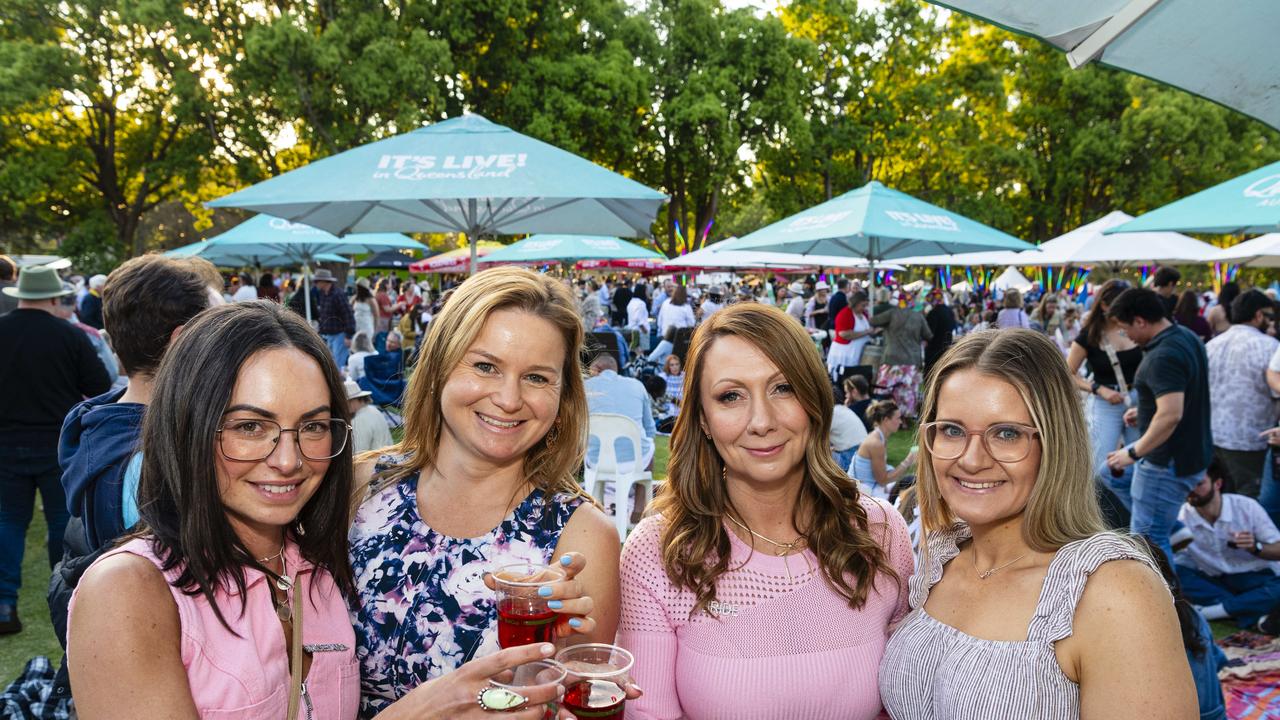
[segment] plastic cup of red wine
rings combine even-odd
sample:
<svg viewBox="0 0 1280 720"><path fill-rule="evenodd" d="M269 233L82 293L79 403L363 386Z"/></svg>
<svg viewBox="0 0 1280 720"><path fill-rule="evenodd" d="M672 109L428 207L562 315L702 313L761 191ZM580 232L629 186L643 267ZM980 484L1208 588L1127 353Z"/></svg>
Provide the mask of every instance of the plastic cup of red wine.
<svg viewBox="0 0 1280 720"><path fill-rule="evenodd" d="M565 682L566 689L563 704L578 720L623 720L625 705L625 688L630 682L630 672L635 659L629 651L613 645L593 643L571 646L559 652L556 658L569 672Z"/></svg>
<svg viewBox="0 0 1280 720"><path fill-rule="evenodd" d="M567 671L559 662L552 660L535 660L504 671L490 679L489 683L495 687L507 689L526 697L530 688L550 685L563 684L566 679ZM554 703L547 705L543 720L554 720L556 713Z"/></svg>
<svg viewBox="0 0 1280 720"><path fill-rule="evenodd" d="M560 568L528 562L505 565L493 572L497 595L499 644L503 649L536 643L553 642L557 613L549 608L548 599L538 595L539 588L565 580L565 573Z"/></svg>

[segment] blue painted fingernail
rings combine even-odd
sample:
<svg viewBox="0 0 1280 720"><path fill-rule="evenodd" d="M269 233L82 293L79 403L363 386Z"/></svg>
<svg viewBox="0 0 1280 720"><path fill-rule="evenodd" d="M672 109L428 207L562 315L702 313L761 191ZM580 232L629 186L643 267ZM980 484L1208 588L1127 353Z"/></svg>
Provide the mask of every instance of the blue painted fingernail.
<svg viewBox="0 0 1280 720"><path fill-rule="evenodd" d="M563 608L563 602L559 600L550 600L547 604L550 609L555 610L559 610Z"/></svg>
<svg viewBox="0 0 1280 720"><path fill-rule="evenodd" d="M550 597L553 593L553 589L549 586L543 586L538 589L538 595L545 598Z"/></svg>
<svg viewBox="0 0 1280 720"><path fill-rule="evenodd" d="M582 625L582 621L577 618L571 618L568 623L570 627L575 628L580 628Z"/></svg>
<svg viewBox="0 0 1280 720"><path fill-rule="evenodd" d="M560 558L560 564L564 566L569 566L572 562L572 558L566 554Z"/></svg>

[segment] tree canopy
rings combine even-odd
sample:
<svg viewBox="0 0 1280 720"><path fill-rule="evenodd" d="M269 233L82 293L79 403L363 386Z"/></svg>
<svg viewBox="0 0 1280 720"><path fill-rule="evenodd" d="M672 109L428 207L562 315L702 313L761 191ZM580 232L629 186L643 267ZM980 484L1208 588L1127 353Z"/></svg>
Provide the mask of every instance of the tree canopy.
<svg viewBox="0 0 1280 720"><path fill-rule="evenodd" d="M672 256L732 233L741 233L875 180L1038 242L1116 209L1139 213L1280 158L1280 134L1240 114L1175 89L1099 66L1072 71L1056 49L914 0L887 0L870 8L853 0L790 0L771 13L727 9L717 0L299 0L180 2L176 0L0 0L0 245L12 253L52 249L104 270L130 255L187 242L212 220L202 201L336 152L471 110L665 191L672 199L654 225L654 246Z"/></svg>

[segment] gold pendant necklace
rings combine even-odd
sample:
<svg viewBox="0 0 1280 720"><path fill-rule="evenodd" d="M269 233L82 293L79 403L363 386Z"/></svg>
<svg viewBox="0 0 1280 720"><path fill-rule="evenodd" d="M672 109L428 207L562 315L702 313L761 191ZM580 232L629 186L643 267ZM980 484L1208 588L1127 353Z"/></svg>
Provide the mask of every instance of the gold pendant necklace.
<svg viewBox="0 0 1280 720"><path fill-rule="evenodd" d="M728 519L746 531L754 537L764 541L778 548L777 556L784 557L792 552L793 550L804 542L805 538L801 536L789 543L775 541L753 530L730 514L726 512L725 514Z"/></svg>
<svg viewBox="0 0 1280 720"><path fill-rule="evenodd" d="M987 579L998 571L1008 567L1013 564L1026 557L1031 553L1028 552L1002 565L983 571L978 570L976 563L976 548L971 548L972 552L971 557L973 568L979 579L983 580Z"/></svg>

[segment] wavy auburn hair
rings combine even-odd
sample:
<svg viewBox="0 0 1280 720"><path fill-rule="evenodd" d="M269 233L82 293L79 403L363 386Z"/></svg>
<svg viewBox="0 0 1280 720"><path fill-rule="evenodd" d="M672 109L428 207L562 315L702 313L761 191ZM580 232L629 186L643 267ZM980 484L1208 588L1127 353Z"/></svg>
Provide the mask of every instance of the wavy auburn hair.
<svg viewBox="0 0 1280 720"><path fill-rule="evenodd" d="M817 557L826 581L856 609L863 605L882 572L901 584L884 551L871 532L867 514L859 502L860 492L831 457L829 439L834 397L828 374L811 338L795 320L776 308L756 303L740 303L721 309L697 328L691 343L686 366L683 406L673 429L667 487L656 499L654 510L665 518L661 539L664 567L671 582L696 594L695 613L716 599L716 582L729 568L731 541L724 525L725 511L733 509L723 477L724 464L712 441L700 429L704 411L700 386L706 373L705 356L717 340L732 335L754 345L783 373L810 422L804 457L804 480L792 519Z"/></svg>
<svg viewBox="0 0 1280 720"><path fill-rule="evenodd" d="M526 453L523 472L527 480L550 495L558 492L586 498L574 475L584 455L588 410L580 354L584 335L576 301L561 281L519 267L498 267L475 274L455 289L440 312L434 316L405 393L403 439L390 450L405 457L403 461L380 475L372 490L377 491L395 481L435 465L445 416L440 402L441 391L494 311L518 309L554 324L564 343L565 350L557 421ZM358 491L355 501L359 503L368 494Z"/></svg>
<svg viewBox="0 0 1280 720"><path fill-rule="evenodd" d="M1022 534L1029 547L1037 552L1052 552L1066 544L1106 531L1096 496L1089 438L1079 394L1059 348L1047 337L1030 329L983 330L963 337L943 354L927 379L920 425L937 420L939 390L952 375L963 370L974 370L993 382L1004 381L1014 386L1026 406L1039 435L1041 457L1038 475L1026 505ZM927 442L920 442L917 486L922 527L925 534L950 528L958 519L942 498ZM919 545L927 550L926 540Z"/></svg>

